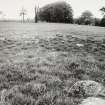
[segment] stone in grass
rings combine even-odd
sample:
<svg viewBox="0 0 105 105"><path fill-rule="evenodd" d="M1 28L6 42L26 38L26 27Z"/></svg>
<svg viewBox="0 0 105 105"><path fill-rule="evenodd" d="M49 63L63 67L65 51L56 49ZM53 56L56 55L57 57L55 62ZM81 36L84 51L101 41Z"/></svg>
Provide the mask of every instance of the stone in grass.
<svg viewBox="0 0 105 105"><path fill-rule="evenodd" d="M92 96L98 96L99 95L104 96L105 94L104 93L104 89L103 85L97 82L90 80L82 80L84 81L79 81L77 82L70 88L68 94L69 92L69 97L70 95L75 96L87 97Z"/></svg>
<svg viewBox="0 0 105 105"><path fill-rule="evenodd" d="M76 44L78 47L84 47L84 45L82 44L78 44L80 43Z"/></svg>
<svg viewBox="0 0 105 105"><path fill-rule="evenodd" d="M83 100L80 105L105 105L105 100L100 98L92 97L88 97L88 98Z"/></svg>

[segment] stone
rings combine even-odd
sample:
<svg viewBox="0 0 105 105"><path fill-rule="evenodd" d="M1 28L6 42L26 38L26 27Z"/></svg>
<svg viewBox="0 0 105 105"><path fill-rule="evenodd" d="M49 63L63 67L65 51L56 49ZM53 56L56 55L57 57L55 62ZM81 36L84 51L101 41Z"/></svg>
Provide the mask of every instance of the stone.
<svg viewBox="0 0 105 105"><path fill-rule="evenodd" d="M91 80L82 80L84 81L79 81L74 84L70 89L69 87L69 94L73 95L74 96L85 96L83 97L96 96L100 95L104 96L104 90L105 90L102 84L99 83Z"/></svg>
<svg viewBox="0 0 105 105"><path fill-rule="evenodd" d="M88 98L83 100L80 105L105 105L105 100L100 98L92 97L88 97Z"/></svg>

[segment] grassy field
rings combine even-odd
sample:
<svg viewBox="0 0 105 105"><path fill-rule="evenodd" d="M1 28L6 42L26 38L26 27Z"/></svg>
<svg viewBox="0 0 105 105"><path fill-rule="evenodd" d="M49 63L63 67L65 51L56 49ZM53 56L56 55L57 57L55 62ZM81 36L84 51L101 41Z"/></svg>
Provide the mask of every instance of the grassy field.
<svg viewBox="0 0 105 105"><path fill-rule="evenodd" d="M68 89L69 90L75 82L82 80L92 80L100 83L105 85L105 28L99 27L87 26L83 26L66 24L44 23L32 24L24 23L26 24L18 23L6 23L0 22L0 88L1 102L0 104L4 103L7 105L78 105L85 96L77 96L69 95Z"/></svg>

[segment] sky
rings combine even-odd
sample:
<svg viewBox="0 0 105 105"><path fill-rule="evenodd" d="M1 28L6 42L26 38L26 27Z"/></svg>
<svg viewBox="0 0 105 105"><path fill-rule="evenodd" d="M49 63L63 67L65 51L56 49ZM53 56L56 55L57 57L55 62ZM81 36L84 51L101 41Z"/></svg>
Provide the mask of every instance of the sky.
<svg viewBox="0 0 105 105"><path fill-rule="evenodd" d="M0 18L9 19L21 19L21 16L20 18L19 14L22 8L24 8L28 11L27 12L26 18L34 18L34 9L35 5L38 5L39 3L39 7L41 7L47 4L57 1L63 1L61 0L0 0L0 11L4 12L3 13L2 16L0 13ZM83 11L88 10L92 12L95 18L96 17L101 18L102 16L101 12L98 10L102 7L105 6L105 0L63 0L67 2L71 5L71 6L73 10L73 13L75 18L80 16Z"/></svg>

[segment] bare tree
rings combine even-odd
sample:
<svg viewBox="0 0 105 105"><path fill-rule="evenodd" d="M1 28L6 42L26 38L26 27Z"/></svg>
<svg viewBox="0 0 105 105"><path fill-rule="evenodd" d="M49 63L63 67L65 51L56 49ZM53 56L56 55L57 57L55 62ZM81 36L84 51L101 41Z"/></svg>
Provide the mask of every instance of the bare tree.
<svg viewBox="0 0 105 105"><path fill-rule="evenodd" d="M24 24L25 20L25 16L27 11L25 10L27 9L22 8L21 13L20 11L20 16L22 16L22 21Z"/></svg>
<svg viewBox="0 0 105 105"><path fill-rule="evenodd" d="M104 16L105 14L105 7L103 7L99 10L101 11Z"/></svg>

